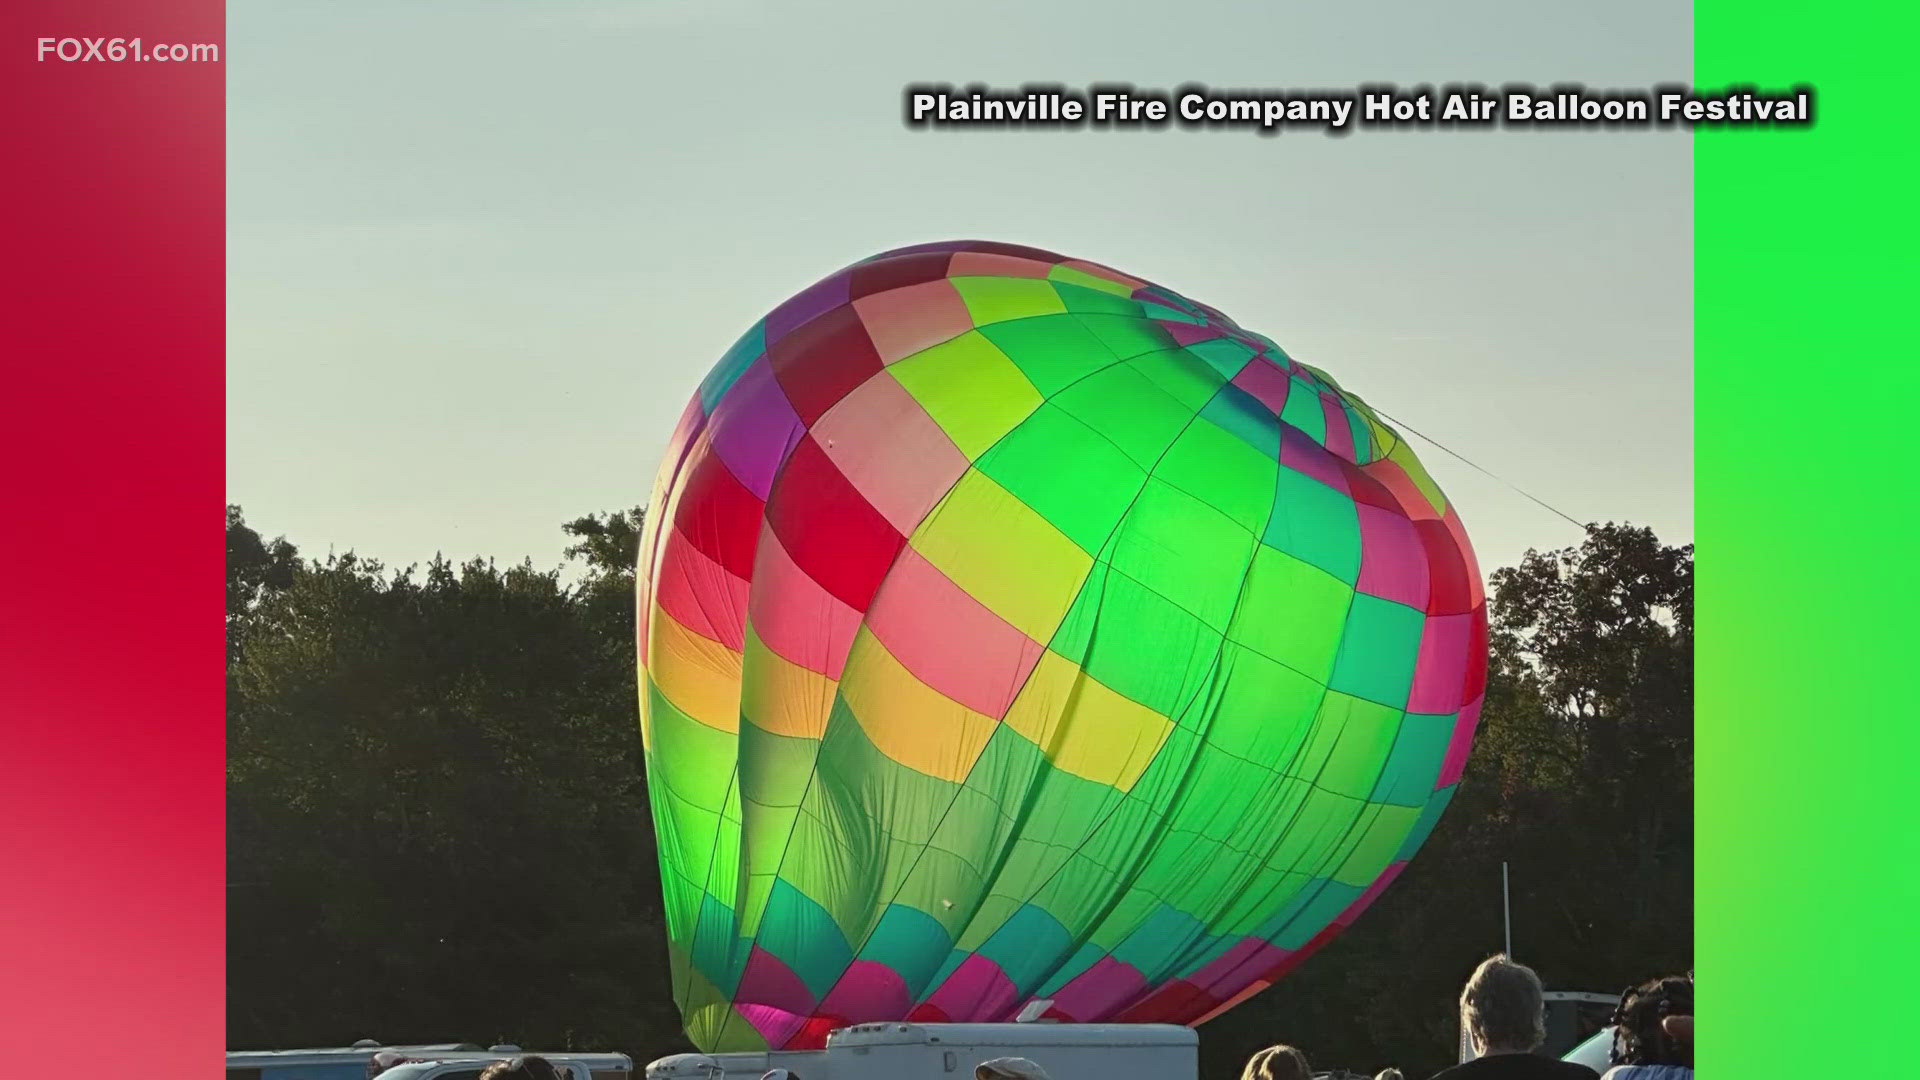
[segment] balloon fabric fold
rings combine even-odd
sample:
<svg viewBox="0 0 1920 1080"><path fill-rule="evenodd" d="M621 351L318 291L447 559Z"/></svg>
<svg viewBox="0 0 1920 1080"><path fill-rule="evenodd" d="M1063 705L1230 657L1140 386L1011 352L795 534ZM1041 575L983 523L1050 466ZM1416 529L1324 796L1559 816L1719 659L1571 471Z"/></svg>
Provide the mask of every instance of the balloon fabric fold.
<svg viewBox="0 0 1920 1080"><path fill-rule="evenodd" d="M1483 585L1459 517L1396 431L1329 376L1207 306L1114 269L1021 246L972 240L892 250L832 274L767 314L714 366L685 411L657 477L641 542L638 609L641 721L660 860L673 990L691 1040L705 1051L819 1047L832 1028L876 1020L1008 1021L1033 1004L1057 1021L1203 1022L1273 983L1346 925L1393 880L1434 827L1461 776L1482 701L1487 633Z"/></svg>

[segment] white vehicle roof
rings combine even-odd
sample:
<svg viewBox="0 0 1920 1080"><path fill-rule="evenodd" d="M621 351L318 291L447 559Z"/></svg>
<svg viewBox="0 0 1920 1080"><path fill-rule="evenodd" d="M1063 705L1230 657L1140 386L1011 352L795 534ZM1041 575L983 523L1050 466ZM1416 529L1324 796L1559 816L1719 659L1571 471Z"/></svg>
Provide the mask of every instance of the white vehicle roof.
<svg viewBox="0 0 1920 1080"><path fill-rule="evenodd" d="M442 1052L414 1052L406 1048L392 1048L404 1056L406 1065L420 1064L492 1062L519 1057L536 1056L554 1063L570 1062L580 1064L594 1070L632 1070L631 1058L622 1053L572 1052L520 1050L474 1050L466 1049Z"/></svg>
<svg viewBox="0 0 1920 1080"><path fill-rule="evenodd" d="M262 1068L278 1066L319 1065L371 1061L378 1053L389 1052L423 1055L477 1050L473 1043L440 1043L442 1044L382 1045L330 1048L248 1051L228 1051L227 1057L228 1068Z"/></svg>
<svg viewBox="0 0 1920 1080"><path fill-rule="evenodd" d="M1111 1054L1128 1055L1127 1061L1145 1062L1146 1072L1175 1079L1193 1077L1199 1039L1193 1029L1175 1025L1014 1023L992 1024L923 1024L892 1022L852 1026L829 1033L824 1050L681 1054L658 1059L646 1067L646 1080L758 1080L768 1069L786 1068L805 1080L912 1080L912 1074L969 1076L980 1059L1003 1056L1031 1057L1061 1080L1111 1076L1116 1069Z"/></svg>
<svg viewBox="0 0 1920 1080"><path fill-rule="evenodd" d="M495 1062L503 1059L497 1056L491 1059L457 1060L443 1060L408 1063L392 1067L379 1074L379 1080L424 1080L447 1072L468 1073L482 1071ZM549 1059L564 1075L577 1080L583 1080L591 1070L583 1063L576 1061L557 1061Z"/></svg>
<svg viewBox="0 0 1920 1080"><path fill-rule="evenodd" d="M712 1054L688 1053L672 1055L655 1060L646 1067L644 1075L649 1080L711 1080L723 1076L759 1077L773 1067L790 1067L806 1075L809 1070L816 1075L821 1071L817 1063L825 1059L825 1051L759 1051Z"/></svg>

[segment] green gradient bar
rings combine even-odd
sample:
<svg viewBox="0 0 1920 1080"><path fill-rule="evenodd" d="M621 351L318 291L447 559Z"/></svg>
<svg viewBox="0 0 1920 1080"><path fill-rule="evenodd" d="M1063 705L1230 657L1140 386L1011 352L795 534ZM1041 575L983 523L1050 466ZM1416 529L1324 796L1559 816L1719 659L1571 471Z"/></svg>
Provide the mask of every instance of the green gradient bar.
<svg viewBox="0 0 1920 1080"><path fill-rule="evenodd" d="M1914 100L1912 7L1703 1L1697 6L1697 86L1751 83L1778 90L1806 81L1818 90L1812 130L1704 130L1695 136L1699 575L1697 949L1706 1002L1699 1056L1711 1076L1783 1076L1807 1070L1903 1072L1913 1052L1914 991L1920 984L1919 724L1913 687L1920 681L1920 587L1911 434L1919 381L1915 356Z"/></svg>

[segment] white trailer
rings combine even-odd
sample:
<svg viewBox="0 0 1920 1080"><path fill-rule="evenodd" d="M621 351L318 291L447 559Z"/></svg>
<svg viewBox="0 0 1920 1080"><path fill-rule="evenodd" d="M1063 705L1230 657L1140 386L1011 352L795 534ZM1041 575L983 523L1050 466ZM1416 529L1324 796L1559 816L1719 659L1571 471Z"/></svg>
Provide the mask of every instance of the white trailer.
<svg viewBox="0 0 1920 1080"><path fill-rule="evenodd" d="M260 1051L229 1051L227 1055L227 1080L366 1080L369 1067L382 1052L403 1052L420 1056L481 1050L479 1046L466 1043L387 1045L368 1039L347 1047Z"/></svg>
<svg viewBox="0 0 1920 1080"><path fill-rule="evenodd" d="M971 1080L976 1066L989 1059L1012 1056L1033 1059L1054 1080L1195 1080L1198 1074L1198 1039L1193 1029L1174 1025L1013 1023L1009 1024L936 1024L886 1023L860 1025L831 1032L825 1050L679 1055L660 1059L647 1066L646 1080L757 1080L770 1069L785 1068L798 1080Z"/></svg>
<svg viewBox="0 0 1920 1080"><path fill-rule="evenodd" d="M485 1050L473 1044L382 1046L368 1040L353 1047L279 1051L229 1052L227 1056L227 1080L367 1080L374 1076L399 1080L474 1080L484 1068L497 1061L526 1053L516 1046L498 1045ZM571 1080L631 1080L632 1060L623 1054L558 1052L544 1055Z"/></svg>

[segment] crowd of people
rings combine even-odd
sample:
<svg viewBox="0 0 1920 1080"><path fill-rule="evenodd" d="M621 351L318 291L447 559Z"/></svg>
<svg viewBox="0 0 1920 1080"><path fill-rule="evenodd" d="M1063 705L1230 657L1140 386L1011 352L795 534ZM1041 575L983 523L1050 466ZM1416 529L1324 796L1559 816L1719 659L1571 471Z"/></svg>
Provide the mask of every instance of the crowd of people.
<svg viewBox="0 0 1920 1080"><path fill-rule="evenodd" d="M1692 1080L1693 974L1655 979L1625 991L1610 1021L1614 1038L1604 1079L1592 1067L1535 1054L1546 1038L1544 989L1535 971L1499 954L1481 963L1466 983L1459 1001L1461 1022L1473 1049L1473 1058L1435 1074L1430 1080ZM1291 1045L1277 1044L1257 1052L1246 1064L1240 1080L1315 1080L1316 1075L1304 1051ZM1001 1058L979 1064L974 1080L1051 1080L1042 1066L1023 1058ZM1399 1068L1386 1067L1371 1080L1409 1080ZM784 1075L763 1080L798 1080Z"/></svg>
<svg viewBox="0 0 1920 1080"><path fill-rule="evenodd" d="M1432 1080L1603 1080L1592 1067L1535 1054L1546 1038L1544 987L1534 971L1499 954L1482 963L1470 977L1460 997L1460 1018L1475 1056L1432 1076ZM1658 978L1627 990L1610 1021L1614 1039L1604 1080L1688 1080L1692 1077L1693 975ZM1315 1075L1301 1049L1277 1044L1258 1052L1247 1063L1240 1080L1313 1080ZM1372 1080L1406 1080L1399 1068L1381 1070Z"/></svg>

